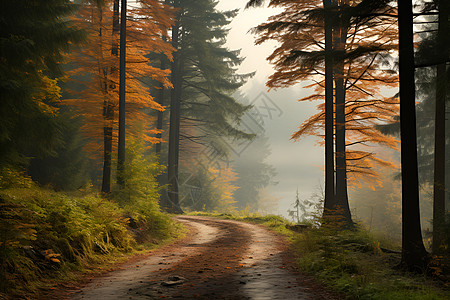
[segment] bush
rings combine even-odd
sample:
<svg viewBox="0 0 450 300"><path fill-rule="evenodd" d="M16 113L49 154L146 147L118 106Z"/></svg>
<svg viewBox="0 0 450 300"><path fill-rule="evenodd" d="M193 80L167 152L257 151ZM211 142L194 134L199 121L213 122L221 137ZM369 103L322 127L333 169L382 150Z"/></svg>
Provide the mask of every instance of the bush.
<svg viewBox="0 0 450 300"><path fill-rule="evenodd" d="M138 241L143 240L156 244L171 236L173 222L160 212L154 198L150 199L150 191L145 198L140 194L133 195L134 202L126 205L120 205L111 200L102 198L94 194L79 196L73 196L40 188L29 178L16 171L9 169L0 172L3 186L0 187L0 292L16 295L35 291L38 284L42 284L44 278L56 278L60 275L66 275L70 271L80 270L117 257L117 253L126 253L138 248ZM136 224L131 229L130 220L134 220Z"/></svg>
<svg viewBox="0 0 450 300"><path fill-rule="evenodd" d="M139 243L150 242L166 237L169 233L171 228L174 224L168 215L162 213L159 205L160 187L156 177L162 173L165 168L159 164L155 155L145 155L145 146L143 140L133 139L129 139L127 149L127 159L126 168L124 174L125 184L123 187L117 186L114 189L111 198L118 203L121 208L129 219L131 228L136 238Z"/></svg>

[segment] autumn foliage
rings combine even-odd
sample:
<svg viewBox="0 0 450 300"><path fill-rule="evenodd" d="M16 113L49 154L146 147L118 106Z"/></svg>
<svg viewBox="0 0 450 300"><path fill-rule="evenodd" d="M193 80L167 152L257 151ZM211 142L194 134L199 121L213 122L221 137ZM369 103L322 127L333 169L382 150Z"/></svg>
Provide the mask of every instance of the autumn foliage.
<svg viewBox="0 0 450 300"><path fill-rule="evenodd" d="M388 58L395 53L397 46L396 20L380 13L395 13L395 9L388 6L379 8L380 16L363 23L347 9L357 7L363 1L340 1L341 11L336 10L336 15L347 20L345 27L335 25L333 34L335 57L337 50L338 34L345 36L345 43L339 51L343 52L341 70L334 73L335 85L337 79L342 78L344 82L345 92L346 159L349 178L353 183L359 181L359 175L376 179L377 173L373 167L377 165L394 166L391 162L376 156L371 149L377 144L397 149L398 141L393 137L381 133L377 126L383 124L396 122L399 110L397 96L387 96L389 88L395 88L398 83L397 75L388 64ZM324 100L324 64L325 52L323 22L324 12L320 9L322 1L307 0L301 1L272 1L270 5L284 8L283 12L270 18L267 22L260 25L253 30L257 35L256 43L260 44L271 39L281 43L267 59L274 65L275 72L269 77L267 84L268 88L281 88L293 85L301 81L308 80L313 83L304 86L308 88L314 87L314 93L298 101ZM291 137L296 141L307 135L323 136L325 104L318 104L318 113L307 119Z"/></svg>
<svg viewBox="0 0 450 300"><path fill-rule="evenodd" d="M101 6L94 2L90 2L83 5L76 18L77 24L88 32L88 41L69 57L75 66L70 72L71 78L79 82L83 87L80 91L72 91L76 98L66 101L67 104L75 106L85 118L83 130L89 139L87 149L95 158L102 154L102 140L105 127L113 127L113 140L117 141L117 116L118 102L118 72L119 62L117 54L113 53L112 49L117 42L118 35L113 33L113 12L111 8L111 0ZM128 13L130 19L127 26L128 35L127 42L127 67L126 72L127 82L126 91L127 95L126 104L128 119L128 134L134 136L143 129L143 137L147 142L156 143L154 136L155 130L152 125L152 120L147 114L148 110L162 110L166 109L155 101L143 79L150 78L160 82L166 87L172 87L168 77L170 72L151 66L147 55L152 52L162 52L171 60L173 48L162 38L167 35L167 30L173 22L173 9L159 1L148 0L141 3L141 7L129 8ZM111 117L106 117L109 109ZM115 148L117 143L113 142Z"/></svg>

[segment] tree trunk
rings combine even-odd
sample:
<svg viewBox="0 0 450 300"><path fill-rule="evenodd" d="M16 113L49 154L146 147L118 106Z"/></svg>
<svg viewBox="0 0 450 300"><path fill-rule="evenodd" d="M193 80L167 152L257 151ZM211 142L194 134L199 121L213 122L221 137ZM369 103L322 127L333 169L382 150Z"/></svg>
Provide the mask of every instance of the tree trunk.
<svg viewBox="0 0 450 300"><path fill-rule="evenodd" d="M415 102L414 55L413 32L413 21L412 0L398 0L399 51L400 107L401 153L402 191L402 254L401 265L409 270L422 271L427 267L427 253L424 247L422 237L420 220L419 199L418 171L417 154L416 125Z"/></svg>
<svg viewBox="0 0 450 300"><path fill-rule="evenodd" d="M112 143L112 126L104 126L104 154L103 165L102 188L102 193L109 194L111 190L111 165ZM109 124L109 115L106 113L104 114L105 119ZM105 103L106 110L108 111L109 105Z"/></svg>
<svg viewBox="0 0 450 300"><path fill-rule="evenodd" d="M156 128L159 132L156 134L156 138L157 138L161 141L155 145L155 153L159 156L161 152L162 140L162 134L164 115L164 111L158 111L157 113L157 117ZM164 84L160 81L157 97L158 104L159 104L164 107L164 101L165 91ZM162 70L166 69L166 58L164 54L161 54L160 69Z"/></svg>
<svg viewBox="0 0 450 300"><path fill-rule="evenodd" d="M437 65L436 92L435 127L434 171L434 188L433 211L433 242L432 247L433 253L439 253L444 239L445 215L445 126L445 112L446 86L446 62ZM438 55L441 61L445 61L448 51L448 43L447 41L449 8L448 1L438 0L439 12L439 17L437 49Z"/></svg>
<svg viewBox="0 0 450 300"><path fill-rule="evenodd" d="M325 11L324 27L325 35L325 188L324 211L324 216L329 215L333 209L335 202L334 161L333 138L334 114L333 101L333 78L332 35L332 24L330 21L331 12L330 11L332 5L331 0L323 0L323 4Z"/></svg>
<svg viewBox="0 0 450 300"><path fill-rule="evenodd" d="M179 19L172 28L172 40L174 48L178 51L174 53L171 76L172 80L173 88L171 91L170 112L169 145L168 156L168 181L169 185L168 192L168 210L173 213L182 213L181 209L179 205L178 176L179 148L180 124L180 105L182 81L182 64L179 46L180 30L180 24Z"/></svg>
<svg viewBox="0 0 450 300"><path fill-rule="evenodd" d="M117 178L117 182L119 186L123 187L125 183L124 173L125 169L125 104L126 82L126 24L127 4L127 0L121 0L121 12L120 35L120 63L119 67L120 71L119 86L119 122L118 145L118 157Z"/></svg>
<svg viewBox="0 0 450 300"><path fill-rule="evenodd" d="M344 20L341 13L339 22L335 30L335 42L336 52L334 68L335 74L335 86L336 120L335 129L336 139L335 143L336 151L336 198L335 200L337 213L344 219L342 220L347 227L352 224L352 219L348 201L346 158L346 130L345 107L346 88L344 78L344 64L345 46L347 38L348 24L347 20Z"/></svg>
<svg viewBox="0 0 450 300"><path fill-rule="evenodd" d="M104 128L104 158L103 167L102 188L102 192L106 194L110 193L111 189L111 161L113 138L113 129L112 125L114 120L114 104L109 101L109 99L104 102L103 113L104 118L107 125ZM119 0L114 0L113 13L113 25L112 34L113 38L112 43L111 54L114 56L118 56L118 45L116 37L120 30L119 19ZM112 79L116 75L117 70L114 65L111 69L110 74L109 87L110 91L116 89Z"/></svg>
<svg viewBox="0 0 450 300"><path fill-rule="evenodd" d="M164 119L164 111L157 111L157 118L156 127L159 132L156 136L161 141L155 145L155 153L161 165L166 165L161 154L162 146L162 134ZM159 86L159 90L157 96L157 100L160 105L164 107L165 99L165 91L164 84L160 82ZM160 191L160 199L159 203L161 208L168 208L168 203L169 203L167 195L164 191ZM163 186L167 184L167 175L165 172L157 176L157 180L160 186ZM161 59L160 68L165 70L167 62L165 55L161 53Z"/></svg>

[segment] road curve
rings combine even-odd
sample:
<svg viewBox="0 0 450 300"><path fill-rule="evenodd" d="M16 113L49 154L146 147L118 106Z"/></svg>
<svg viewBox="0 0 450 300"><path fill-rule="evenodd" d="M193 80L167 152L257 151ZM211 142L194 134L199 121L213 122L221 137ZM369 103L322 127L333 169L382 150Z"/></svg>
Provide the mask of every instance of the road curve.
<svg viewBox="0 0 450 300"><path fill-rule="evenodd" d="M152 299L264 299L281 299L285 300L306 299L338 299L320 289L294 270L291 264L285 264L286 250L286 243L283 238L267 230L260 226L236 221L194 216L177 216L177 220L187 225L190 229L190 238L173 246L166 247L139 261L123 265L120 269L93 280L87 285L70 293L69 299L77 300Z"/></svg>

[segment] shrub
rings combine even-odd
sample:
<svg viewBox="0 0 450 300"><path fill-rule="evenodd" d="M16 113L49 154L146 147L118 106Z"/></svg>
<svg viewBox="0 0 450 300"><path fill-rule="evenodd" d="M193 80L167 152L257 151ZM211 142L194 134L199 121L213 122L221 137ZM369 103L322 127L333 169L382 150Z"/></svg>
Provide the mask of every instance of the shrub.
<svg viewBox="0 0 450 300"><path fill-rule="evenodd" d="M35 291L38 283L42 284L44 278L55 278L68 272L82 269L116 257L118 253L126 253L138 248L138 241L143 240L155 244L170 237L173 229L171 219L159 212L155 196L151 194L154 190L136 191L131 198L134 202L120 205L111 199L105 199L92 193L82 196L70 196L66 194L40 188L29 178L19 172L9 169L0 171L2 178L0 190L0 292L17 295ZM129 220L133 220L136 224L131 228Z"/></svg>

